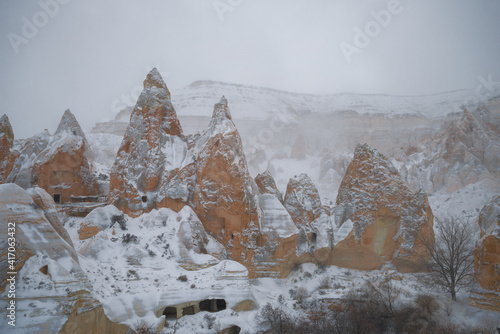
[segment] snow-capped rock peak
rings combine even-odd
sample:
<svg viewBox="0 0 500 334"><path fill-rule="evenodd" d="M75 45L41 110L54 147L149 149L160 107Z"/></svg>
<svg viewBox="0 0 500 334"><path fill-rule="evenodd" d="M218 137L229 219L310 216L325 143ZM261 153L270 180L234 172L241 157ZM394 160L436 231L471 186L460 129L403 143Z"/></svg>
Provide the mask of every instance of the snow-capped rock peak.
<svg viewBox="0 0 500 334"><path fill-rule="evenodd" d="M143 82L144 88L144 89L148 89L157 88L165 92L168 99L169 100L171 99L171 95L169 90L168 90L167 86L158 70L154 67L148 74Z"/></svg>
<svg viewBox="0 0 500 334"><path fill-rule="evenodd" d="M227 118L231 120L233 120L232 119L228 106L228 102L224 95L218 103L214 105L214 109L212 117L212 119L223 118Z"/></svg>
<svg viewBox="0 0 500 334"><path fill-rule="evenodd" d="M284 200L284 204L297 226L307 226L321 214L321 207L322 207L319 193L313 182L307 174L303 173L290 179L288 183Z"/></svg>
<svg viewBox="0 0 500 334"><path fill-rule="evenodd" d="M5 135L8 143L8 148L12 148L14 141L14 136L13 131L8 117L5 113L0 119L0 137L4 135Z"/></svg>
<svg viewBox="0 0 500 334"><path fill-rule="evenodd" d="M55 133L55 135L59 135L63 132L67 132L74 135L79 136L85 139L85 135L73 113L68 109L63 113L63 115L57 129Z"/></svg>

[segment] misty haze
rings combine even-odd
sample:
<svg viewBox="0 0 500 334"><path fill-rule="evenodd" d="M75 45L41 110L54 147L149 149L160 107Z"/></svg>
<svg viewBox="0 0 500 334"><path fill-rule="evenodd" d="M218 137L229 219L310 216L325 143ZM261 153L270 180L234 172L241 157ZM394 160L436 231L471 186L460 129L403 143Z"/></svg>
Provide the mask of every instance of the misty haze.
<svg viewBox="0 0 500 334"><path fill-rule="evenodd" d="M267 333L416 333L500 333L500 20L500 3L492 0L464 1L373 0L350 3L344 1L180 0L147 1L7 0L0 2L0 105L3 109L0 120L0 329L1 333Z"/></svg>

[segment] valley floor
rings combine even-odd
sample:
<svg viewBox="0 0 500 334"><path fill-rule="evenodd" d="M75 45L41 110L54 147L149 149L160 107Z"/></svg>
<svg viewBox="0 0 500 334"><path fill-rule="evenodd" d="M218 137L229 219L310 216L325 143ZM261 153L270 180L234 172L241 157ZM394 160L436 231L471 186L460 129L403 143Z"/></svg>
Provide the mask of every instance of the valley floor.
<svg viewBox="0 0 500 334"><path fill-rule="evenodd" d="M435 317L444 324L449 323L461 326L482 326L493 331L500 323L499 313L477 309L468 305L469 291L461 291L456 302L452 301L450 296L437 287L430 286L422 280L423 274L402 274L397 272L389 265L381 270L369 271L360 271L333 266L323 267L312 264L298 265L286 279L266 278L234 281L234 278L214 277L220 275L219 264L210 268L188 271L175 264L161 268L161 260L140 263L120 262L118 255L115 262L97 261L80 254L80 263L89 278L95 297L101 301L108 316L113 319L118 314L128 313L127 317L121 318L122 322L133 328L142 322L147 323L155 328L160 320L152 315L138 316L137 308L154 303L158 294L165 294L174 304L211 298L216 290L224 291L223 295L241 299L250 298L256 302L256 306L252 311L236 312L230 308L235 302L228 299L228 309L213 313L205 311L168 321L161 333L214 333L221 329L228 328L235 325L241 328L241 333L257 333L263 329L259 324L264 306L269 303L275 308L279 308L297 322L315 313L338 308L341 301L351 291L361 290L367 281L375 285L389 280L393 286L401 291L395 303L396 308L412 302L419 295L433 295L440 306ZM78 239L78 227L82 218L70 217L64 223L78 251L84 243ZM188 282L182 282L177 279L181 274L187 274ZM125 311L129 304L133 304L136 312ZM125 248L117 247L116 252L126 252ZM137 274L137 279L129 276Z"/></svg>

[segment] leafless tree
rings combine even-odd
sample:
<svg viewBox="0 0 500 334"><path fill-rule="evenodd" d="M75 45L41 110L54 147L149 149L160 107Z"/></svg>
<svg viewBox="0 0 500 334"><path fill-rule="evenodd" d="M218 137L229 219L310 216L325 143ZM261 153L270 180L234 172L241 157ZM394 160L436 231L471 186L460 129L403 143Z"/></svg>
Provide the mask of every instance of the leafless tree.
<svg viewBox="0 0 500 334"><path fill-rule="evenodd" d="M473 276L473 267L474 237L475 233L470 223L461 219L451 218L437 221L437 232L435 241L428 236L420 235L417 238L427 249L431 255L430 260L424 263L428 270L432 282L440 286L451 294L452 300L456 301L456 293L462 288L470 284Z"/></svg>
<svg viewBox="0 0 500 334"><path fill-rule="evenodd" d="M274 306L270 303L266 304L261 310L257 318L259 325L267 330L266 333L277 334L286 334L295 332L293 331L294 324L290 316L284 311L282 307L284 300L281 295L278 300L278 305Z"/></svg>

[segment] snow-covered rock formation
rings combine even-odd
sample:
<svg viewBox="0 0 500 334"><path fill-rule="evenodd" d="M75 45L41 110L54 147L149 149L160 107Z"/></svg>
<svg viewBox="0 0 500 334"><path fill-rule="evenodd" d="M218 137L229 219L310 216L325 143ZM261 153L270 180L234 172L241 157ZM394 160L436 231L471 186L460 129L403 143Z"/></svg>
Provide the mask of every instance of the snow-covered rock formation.
<svg viewBox="0 0 500 334"><path fill-rule="evenodd" d="M350 220L353 225L352 230L346 238L335 245L333 256L328 259L329 263L340 266L368 270L380 268L385 262L390 261L401 271L414 271L419 269L419 258L415 256L414 251L424 258L427 254L425 249L416 238L417 233L433 236L433 216L426 194L422 192L412 193L401 178L397 171L387 158L365 144L357 146L339 190L335 212L335 222L338 228Z"/></svg>
<svg viewBox="0 0 500 334"><path fill-rule="evenodd" d="M194 209L207 230L226 246L231 258L242 263L251 263L256 245L256 239L259 232L257 202L253 181L249 174L240 136L232 120L227 101L224 97L215 105L211 120L208 128L196 142L196 186L194 200Z"/></svg>
<svg viewBox="0 0 500 334"><path fill-rule="evenodd" d="M144 88L132 113L131 120L124 137L111 172L110 181L109 202L127 214L137 216L156 207L169 207L178 210L191 200L188 185L192 181L194 169L192 158L188 153L188 142L182 133L182 129L178 120L170 99L170 93L157 70L153 68L144 81Z"/></svg>
<svg viewBox="0 0 500 334"><path fill-rule="evenodd" d="M267 240L293 236L296 229L281 202L281 194L274 200L263 195L259 200L257 186L249 174L241 139L232 119L227 100L223 97L215 106L207 129L201 134L184 136L170 99L170 93L158 72L153 68L144 82L144 89L132 113L131 120L111 173L109 202L131 216L137 216L156 208L169 208L177 212L187 205L192 208L208 233L224 245L230 258L246 265L254 276L256 262L274 261L276 255L281 262L290 249L277 251L281 247L277 244L266 250L258 250ZM277 215L284 219L287 231L283 232L280 227L270 226L270 219ZM272 231L273 237L268 236L265 231ZM258 220L261 213L265 222ZM255 253L260 256L254 261ZM275 196L280 192L275 189ZM259 202L264 206L259 208Z"/></svg>
<svg viewBox="0 0 500 334"><path fill-rule="evenodd" d="M287 275L294 266L296 262L296 254L297 239L299 232L289 213L283 205L283 198L281 193L277 188L275 182L270 173L267 171L256 176L255 181L258 186L259 202L260 214L259 218L260 226L260 234L257 241L259 247L256 251L255 260L256 264L254 270L256 276L263 276L282 277Z"/></svg>
<svg viewBox="0 0 500 334"><path fill-rule="evenodd" d="M419 145L404 147L401 153L395 155L396 159L402 162L401 172L402 176L408 183L412 190L422 189L429 193L442 189L449 193L454 192L468 185L483 182L489 183L493 186L500 187L500 111L482 106L474 111L464 110L460 119L451 122L448 126L444 126L440 132Z"/></svg>
<svg viewBox="0 0 500 334"><path fill-rule="evenodd" d="M334 234L333 236L334 229L330 218L322 206L320 196L316 187L308 175L303 173L290 179L286 191L284 201L284 205L295 223L299 231L297 242L297 262L301 263L308 262L319 262L323 263L329 256L333 248Z"/></svg>
<svg viewBox="0 0 500 334"><path fill-rule="evenodd" d="M109 321L104 313L99 301L93 297L86 275L80 266L79 259L68 234L58 219L55 203L47 192L40 188L33 188L27 191L14 184L1 184L0 189L0 208L1 234L6 237L0 240L0 304L3 310L8 310L14 300L15 317L9 320L14 320L15 327L9 325L6 318L0 324L0 331L9 332L14 329L20 333L32 332L43 333L82 333L106 331L125 334L129 328Z"/></svg>
<svg viewBox="0 0 500 334"><path fill-rule="evenodd" d="M15 183L25 189L37 186L47 191L59 203L69 202L80 196L97 196L101 194L98 183L92 173L88 158L91 154L85 136L76 119L70 111L66 110L53 137L46 131L27 139L23 145L18 149L16 160L10 173L3 182Z"/></svg>
<svg viewBox="0 0 500 334"><path fill-rule="evenodd" d="M500 215L500 195L493 198L481 211L477 220L480 228L480 238L476 245L474 256L475 278L475 283L470 300L470 304L479 308L490 310L500 311Z"/></svg>
<svg viewBox="0 0 500 334"><path fill-rule="evenodd" d="M3 183L10 173L13 167L15 160L17 157L17 152L12 150L14 143L14 134L10 123L7 115L3 115L0 119L0 183Z"/></svg>
<svg viewBox="0 0 500 334"><path fill-rule="evenodd" d="M223 306L213 310L224 312L248 310L241 305L254 305L254 298L250 290L248 278L248 270L242 265L233 261L223 260L226 256L224 247L206 232L193 210L187 206L177 213L167 208L155 209L136 218L124 216L123 221L113 224L112 217L120 215L114 206L107 206L92 216L95 225L103 229L88 239L75 241L75 247L82 256L81 265L89 278L89 282L96 296L102 301L105 312L111 320L134 327L139 323L143 323L157 331L163 329L166 320L172 326L176 318L202 311L205 300L224 300Z"/></svg>

